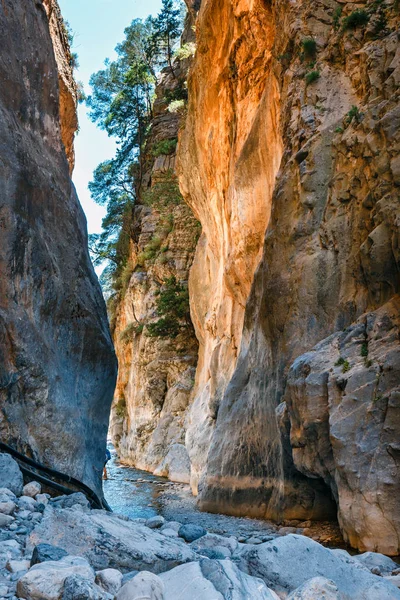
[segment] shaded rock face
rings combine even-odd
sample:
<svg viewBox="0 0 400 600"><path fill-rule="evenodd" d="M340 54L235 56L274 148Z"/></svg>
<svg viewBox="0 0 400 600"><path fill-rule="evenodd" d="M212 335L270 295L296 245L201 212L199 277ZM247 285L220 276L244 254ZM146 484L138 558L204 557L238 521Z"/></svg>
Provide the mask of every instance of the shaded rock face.
<svg viewBox="0 0 400 600"><path fill-rule="evenodd" d="M398 440L400 424L395 408L398 395L399 233L399 85L398 15L392 2L359 4L368 11L368 24L346 29L346 20L356 5L328 1L264 2L204 0L196 24L198 47L189 83L190 101L188 117L179 152L181 188L204 228L190 277L192 315L201 347L194 400L186 441L192 463L193 489L199 488L199 505L206 510L281 518L319 518L331 515L336 499L343 534L356 547L397 554L399 537L398 512L392 501L398 494ZM338 375L338 347L349 352L350 371ZM295 359L311 350L311 356L302 357L310 374L301 372ZM361 347L371 338L372 358L361 356ZM254 278L264 229L267 225L263 254ZM302 44L310 36L316 44Z"/></svg>
<svg viewBox="0 0 400 600"><path fill-rule="evenodd" d="M190 319L188 305L188 318L183 320L177 336L151 337L147 328L149 324L158 322L161 316L157 312L157 302L166 282L172 277L186 289L189 272L200 231L199 224L181 196L175 172L175 148L168 149L168 142L177 142L180 114L168 112L165 97L172 94L184 81L188 65L186 61L176 61L173 75L168 69L163 72L157 89L150 135L147 144L147 157L144 176L139 194L140 201L133 210L131 226L132 236L128 266L127 285L118 298L115 319L114 338L119 364L119 376L111 415L110 432L120 458L124 461L172 480L188 483L190 478L190 464L185 445L185 421L194 382L197 359L198 345Z"/></svg>
<svg viewBox="0 0 400 600"><path fill-rule="evenodd" d="M0 90L0 225L1 233L0 266L0 434L2 439L44 463L75 476L100 492L108 414L115 382L116 364L102 295L88 255L86 222L69 175L69 167L61 133L62 127L73 135L76 122L60 125L59 77L46 11L42 3L5 0L0 4L0 75L2 83Z"/></svg>

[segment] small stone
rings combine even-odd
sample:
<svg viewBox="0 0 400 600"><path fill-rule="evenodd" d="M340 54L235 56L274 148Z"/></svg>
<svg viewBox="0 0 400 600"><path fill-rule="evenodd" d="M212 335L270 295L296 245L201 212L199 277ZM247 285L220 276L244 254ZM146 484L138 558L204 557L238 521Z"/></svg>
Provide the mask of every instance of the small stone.
<svg viewBox="0 0 400 600"><path fill-rule="evenodd" d="M23 489L23 495L29 497L34 498L39 494L41 493L41 485L39 482L33 481L24 486Z"/></svg>
<svg viewBox="0 0 400 600"><path fill-rule="evenodd" d="M59 547L48 544L43 543L38 545L34 548L31 560L31 566L48 561L58 561L63 558L68 554L65 550Z"/></svg>
<svg viewBox="0 0 400 600"><path fill-rule="evenodd" d="M14 517L0 513L0 528L5 527L6 527L15 521Z"/></svg>
<svg viewBox="0 0 400 600"><path fill-rule="evenodd" d="M281 527L278 531L279 535L296 534L297 532L297 531L296 527Z"/></svg>
<svg viewBox="0 0 400 600"><path fill-rule="evenodd" d="M30 566L30 561L28 560L9 560L6 565L6 569L10 572L12 573L16 573L29 570Z"/></svg>
<svg viewBox="0 0 400 600"><path fill-rule="evenodd" d="M161 534L167 537L173 538L178 537L178 533L176 530L167 528L161 530Z"/></svg>
<svg viewBox="0 0 400 600"><path fill-rule="evenodd" d="M247 538L244 536L240 536L237 538L239 543L245 543Z"/></svg>
<svg viewBox="0 0 400 600"><path fill-rule="evenodd" d="M38 494L35 499L39 504L43 504L45 506L47 505L49 501L47 495L45 494Z"/></svg>
<svg viewBox="0 0 400 600"><path fill-rule="evenodd" d="M0 488L0 496L7 496L14 500L16 499L16 496L10 489L6 488Z"/></svg>
<svg viewBox="0 0 400 600"><path fill-rule="evenodd" d="M107 598L111 598L112 597L105 593L95 583L80 575L70 575L65 579L61 598L64 600L99 600Z"/></svg>
<svg viewBox="0 0 400 600"><path fill-rule="evenodd" d="M165 530L166 529L172 529L176 531L177 532L179 532L179 530L182 525L180 522L174 521L168 521L161 527L161 531Z"/></svg>
<svg viewBox="0 0 400 600"><path fill-rule="evenodd" d="M18 505L21 511L22 510L26 510L31 512L35 511L37 504L35 500L32 497L28 496L21 496L18 501Z"/></svg>
<svg viewBox="0 0 400 600"><path fill-rule="evenodd" d="M146 521L146 526L152 529L160 528L165 522L165 518L160 515L158 515L151 518Z"/></svg>
<svg viewBox="0 0 400 600"><path fill-rule="evenodd" d="M31 514L31 511L29 510L20 510L17 515L18 520L24 520L29 518Z"/></svg>
<svg viewBox="0 0 400 600"><path fill-rule="evenodd" d="M97 572L95 581L102 589L109 593L114 595L118 593L122 585L123 576L121 572L115 569L109 568Z"/></svg>
<svg viewBox="0 0 400 600"><path fill-rule="evenodd" d="M260 538L253 536L249 538L248 538L246 542L248 544L250 544L257 545L262 543L262 540Z"/></svg>
<svg viewBox="0 0 400 600"><path fill-rule="evenodd" d="M181 526L179 530L179 536L183 538L186 542L191 543L207 534L207 531L202 527L197 525L191 524L187 524Z"/></svg>
<svg viewBox="0 0 400 600"><path fill-rule="evenodd" d="M11 500L9 500L5 502L0 502L0 513L2 513L8 515L12 515L16 508L16 504Z"/></svg>

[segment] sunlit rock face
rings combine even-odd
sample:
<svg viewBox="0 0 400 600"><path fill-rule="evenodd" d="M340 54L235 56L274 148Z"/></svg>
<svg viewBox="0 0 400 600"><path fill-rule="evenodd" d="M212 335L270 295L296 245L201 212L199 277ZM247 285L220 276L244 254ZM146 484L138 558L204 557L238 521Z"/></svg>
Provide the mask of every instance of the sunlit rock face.
<svg viewBox="0 0 400 600"><path fill-rule="evenodd" d="M189 83L189 112L179 151L181 188L203 227L191 275L192 316L201 347L194 400L186 441L192 464L192 484L202 509L278 518L322 518L331 515L336 500L343 534L355 547L395 554L399 551L399 507L388 499L398 497L398 443L400 424L398 416L398 359L399 225L399 86L398 15L392 2L366 5L368 21L354 27L345 20L357 6L327 1L272 2L203 0L196 25L197 52ZM343 340L362 324L367 345L371 336L371 359L361 355L364 341L348 348ZM309 375L298 371L296 358L313 351ZM349 354L348 365L335 366L342 343ZM319 364L319 343L329 356ZM267 226L264 246L259 263L264 231ZM378 379L376 396L370 388Z"/></svg>
<svg viewBox="0 0 400 600"><path fill-rule="evenodd" d="M244 312L254 273L260 258L264 236L270 213L273 187L282 152L279 124L279 88L273 69L272 50L274 27L270 9L262 2L203 2L196 24L197 44L195 62L189 78L189 106L186 127L180 139L179 166L181 188L186 200L202 224L203 233L200 239L190 277L191 313L200 345L194 402L190 415L186 443L191 461L193 491L197 494L198 480L204 468L220 402L235 366L241 342Z"/></svg>
<svg viewBox="0 0 400 600"><path fill-rule="evenodd" d="M47 16L58 9L56 3L26 2L19 0L4 0L0 5L0 198L1 247L0 252L0 435L3 440L44 463L79 478L100 493L108 417L116 376L116 365L103 298L87 252L86 222L70 178L69 167L72 163L72 140L76 125L74 87L59 94L59 73L53 47L65 44L64 38L51 40L56 31ZM68 117L73 113L72 122L60 120Z"/></svg>

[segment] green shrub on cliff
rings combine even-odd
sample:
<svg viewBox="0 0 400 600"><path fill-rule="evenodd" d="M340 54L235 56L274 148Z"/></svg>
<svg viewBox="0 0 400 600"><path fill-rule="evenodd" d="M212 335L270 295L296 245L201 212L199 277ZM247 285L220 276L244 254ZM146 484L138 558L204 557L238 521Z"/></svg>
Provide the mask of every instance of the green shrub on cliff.
<svg viewBox="0 0 400 600"><path fill-rule="evenodd" d="M369 19L369 15L365 10L361 9L357 9L349 15L343 19L342 28L344 29L342 30L355 29L359 27L364 26L368 23Z"/></svg>
<svg viewBox="0 0 400 600"><path fill-rule="evenodd" d="M187 287L181 283L177 281L175 277L171 277L165 281L157 302L157 313L161 318L157 321L147 325L147 332L150 337L166 337L175 338L180 333L181 329L187 327L190 321L189 293Z"/></svg>
<svg viewBox="0 0 400 600"><path fill-rule="evenodd" d="M176 149L178 140L176 138L167 140L163 140L154 145L152 152L152 156L157 157L163 155L169 155L174 153Z"/></svg>

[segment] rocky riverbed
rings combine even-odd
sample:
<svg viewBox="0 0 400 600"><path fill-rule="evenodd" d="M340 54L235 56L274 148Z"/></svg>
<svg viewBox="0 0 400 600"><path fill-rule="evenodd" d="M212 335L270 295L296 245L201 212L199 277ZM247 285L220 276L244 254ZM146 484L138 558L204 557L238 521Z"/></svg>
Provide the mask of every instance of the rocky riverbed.
<svg viewBox="0 0 400 600"><path fill-rule="evenodd" d="M343 549L330 549L305 536L266 528L249 537L241 535L242 520L231 520L237 523L236 533L227 526L220 534L209 531L200 523L167 519L161 515L131 518L123 514L91 509L85 497L80 493L52 498L41 492L40 484L32 482L24 486L22 475L17 464L10 456L2 454L0 460L0 599L55 600L282 600L399 600L400 570L393 560L383 555L369 552L353 557Z"/></svg>

